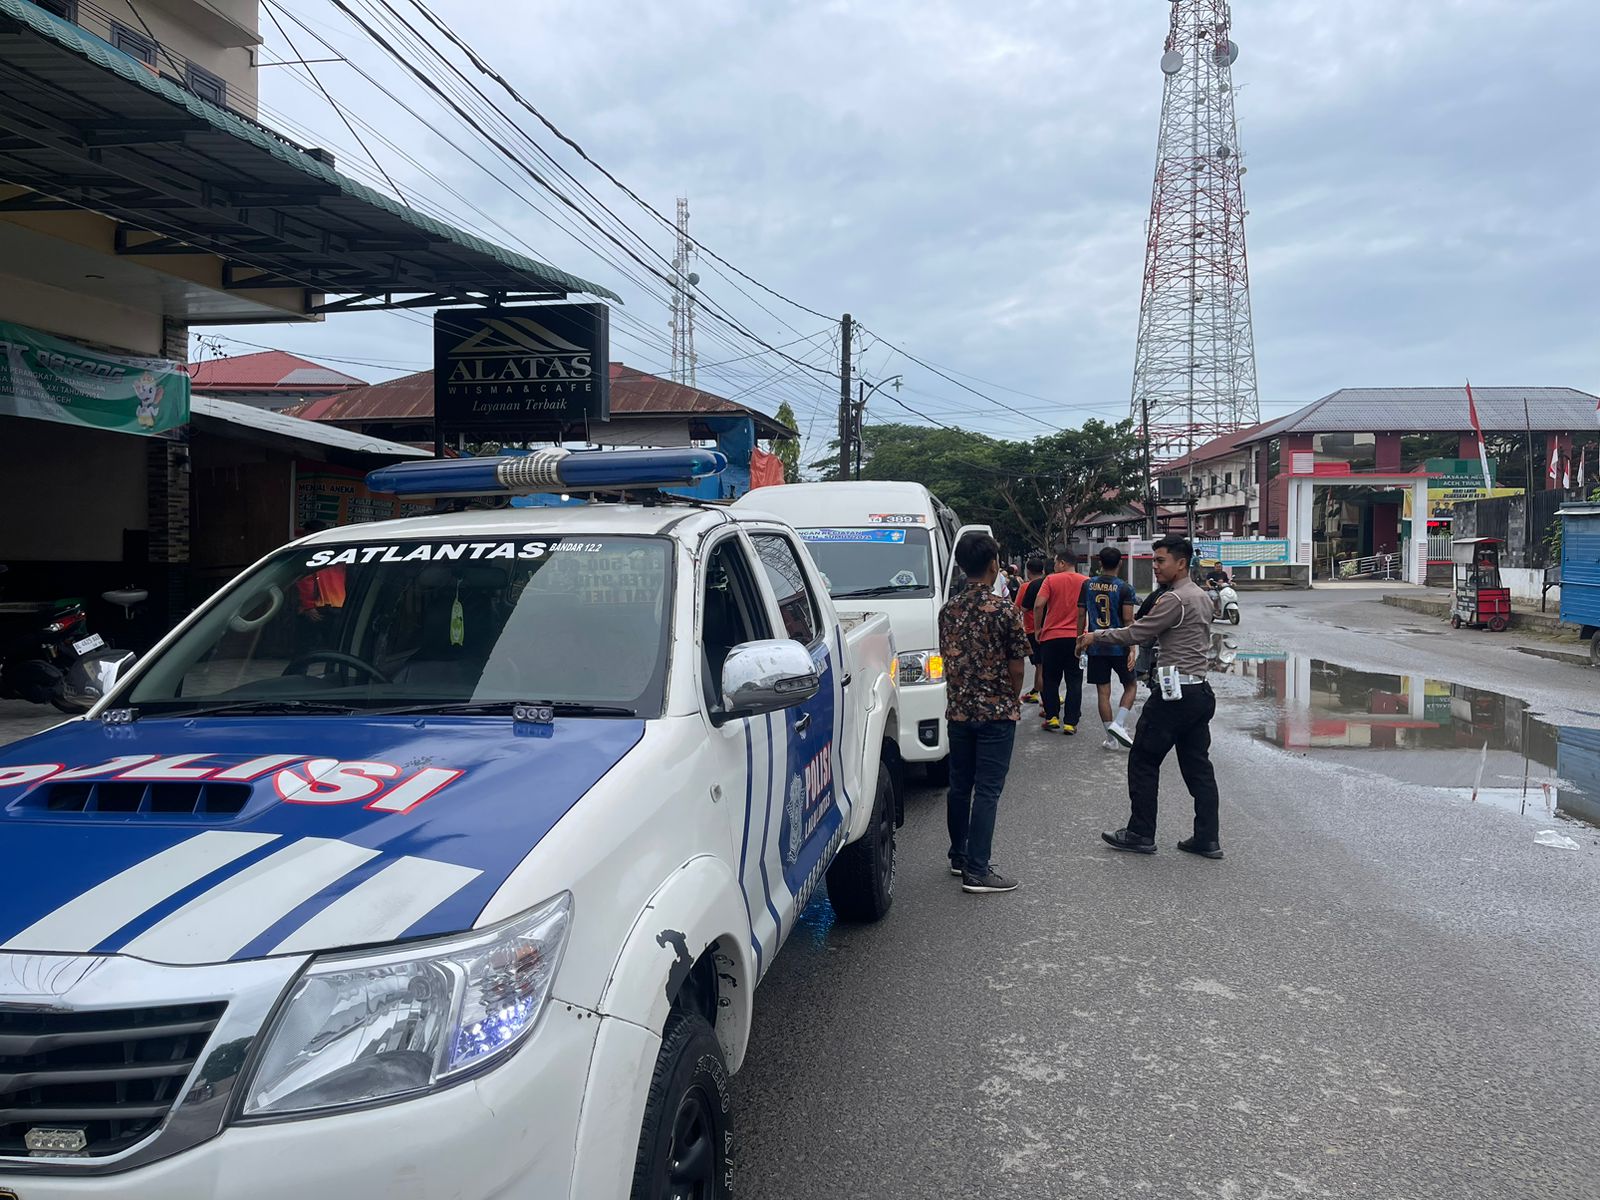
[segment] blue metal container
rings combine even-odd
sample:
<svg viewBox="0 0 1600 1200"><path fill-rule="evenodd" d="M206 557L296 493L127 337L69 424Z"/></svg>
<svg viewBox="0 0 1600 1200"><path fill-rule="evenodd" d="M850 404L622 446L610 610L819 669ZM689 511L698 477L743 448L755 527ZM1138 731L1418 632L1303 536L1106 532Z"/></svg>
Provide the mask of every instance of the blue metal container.
<svg viewBox="0 0 1600 1200"><path fill-rule="evenodd" d="M1572 503L1562 508L1559 513L1563 523L1560 618L1564 622L1581 627L1583 636L1589 640L1591 661L1600 667L1600 639L1595 636L1600 627L1600 503Z"/></svg>

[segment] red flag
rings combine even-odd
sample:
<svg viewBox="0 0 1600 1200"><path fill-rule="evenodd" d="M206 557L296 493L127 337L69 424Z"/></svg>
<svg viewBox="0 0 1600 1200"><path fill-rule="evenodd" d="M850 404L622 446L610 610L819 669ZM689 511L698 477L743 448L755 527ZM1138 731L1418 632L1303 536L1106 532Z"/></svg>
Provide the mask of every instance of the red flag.
<svg viewBox="0 0 1600 1200"><path fill-rule="evenodd" d="M1470 386L1470 380L1466 386L1469 408L1469 417L1478 442L1478 451L1484 478L1484 486L1486 491L1492 489L1491 477L1487 454L1486 444Z"/></svg>

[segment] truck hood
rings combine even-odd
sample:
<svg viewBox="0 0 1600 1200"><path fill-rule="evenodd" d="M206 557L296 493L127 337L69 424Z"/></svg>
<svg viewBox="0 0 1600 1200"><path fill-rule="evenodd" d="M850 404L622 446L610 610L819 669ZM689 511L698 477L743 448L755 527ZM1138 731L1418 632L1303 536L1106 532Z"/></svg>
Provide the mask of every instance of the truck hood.
<svg viewBox="0 0 1600 1200"><path fill-rule="evenodd" d="M543 727L499 717L272 717L148 719L121 726L78 720L0 750L0 837L10 878L0 902L0 950L126 954L167 963L204 963L381 943L468 930L505 878L573 806L639 742L645 728L642 720L562 719Z"/></svg>
<svg viewBox="0 0 1600 1200"><path fill-rule="evenodd" d="M898 598L873 598L834 600L836 611L849 614L882 613L889 618L896 652L930 650L938 648L937 617L937 604L933 598Z"/></svg>

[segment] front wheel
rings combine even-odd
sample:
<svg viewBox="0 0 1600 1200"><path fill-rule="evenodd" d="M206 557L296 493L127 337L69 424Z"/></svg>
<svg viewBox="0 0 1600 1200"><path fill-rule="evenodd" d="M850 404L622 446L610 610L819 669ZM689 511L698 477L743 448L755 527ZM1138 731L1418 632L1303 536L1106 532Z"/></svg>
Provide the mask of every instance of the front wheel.
<svg viewBox="0 0 1600 1200"><path fill-rule="evenodd" d="M1590 638L1590 663L1592 667L1600 668L1600 632L1598 632Z"/></svg>
<svg viewBox="0 0 1600 1200"><path fill-rule="evenodd" d="M732 1195L733 1154L732 1149L731 1095L720 1045L709 1024L699 1014L675 1011L667 1019L648 1094L631 1195L632 1200L725 1200Z"/></svg>
<svg viewBox="0 0 1600 1200"><path fill-rule="evenodd" d="M1228 614L1228 618L1232 625L1239 626L1241 618L1240 610L1235 606L1229 609Z"/></svg>
<svg viewBox="0 0 1600 1200"><path fill-rule="evenodd" d="M1492 632L1504 632L1508 627L1508 620L1505 616L1497 615L1488 620L1488 629Z"/></svg>
<svg viewBox="0 0 1600 1200"><path fill-rule="evenodd" d="M887 764L880 762L870 823L863 836L843 849L826 874L827 893L838 917L851 922L876 922L887 913L892 903L895 868L896 827L893 785Z"/></svg>
<svg viewBox="0 0 1600 1200"><path fill-rule="evenodd" d="M1452 614L1450 617L1450 625L1452 629L1460 629L1462 625L1461 617L1457 614Z"/></svg>

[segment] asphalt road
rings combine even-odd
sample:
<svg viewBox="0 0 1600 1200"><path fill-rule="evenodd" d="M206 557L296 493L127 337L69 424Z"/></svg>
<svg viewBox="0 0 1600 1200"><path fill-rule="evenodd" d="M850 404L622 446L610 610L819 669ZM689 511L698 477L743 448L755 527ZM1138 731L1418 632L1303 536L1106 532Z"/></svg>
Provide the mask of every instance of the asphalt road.
<svg viewBox="0 0 1600 1200"><path fill-rule="evenodd" d="M1594 1200L1600 1183L1600 832L1573 825L1579 852L1537 847L1532 835L1549 823L1280 749L1254 737L1263 704L1251 679L1220 677L1214 752L1223 792L1224 863L1196 860L1171 848L1188 831L1186 793L1169 762L1157 856L1115 854L1097 836L1126 818L1125 759L1088 736L1047 735L1025 719L999 819L995 862L1024 883L1010 896L968 897L945 871L942 793L917 787L900 840L896 906L878 927L838 927L825 903L814 905L757 993L754 1046L736 1082L741 1193L746 1197L1214 1197L1225 1200L1539 1197ZM1375 592L1321 591L1290 596L1246 594L1241 644L1300 651L1370 670L1415 671L1524 698L1559 721L1600 725L1594 674L1515 653L1511 637L1447 630L1441 623L1381 606Z"/></svg>

